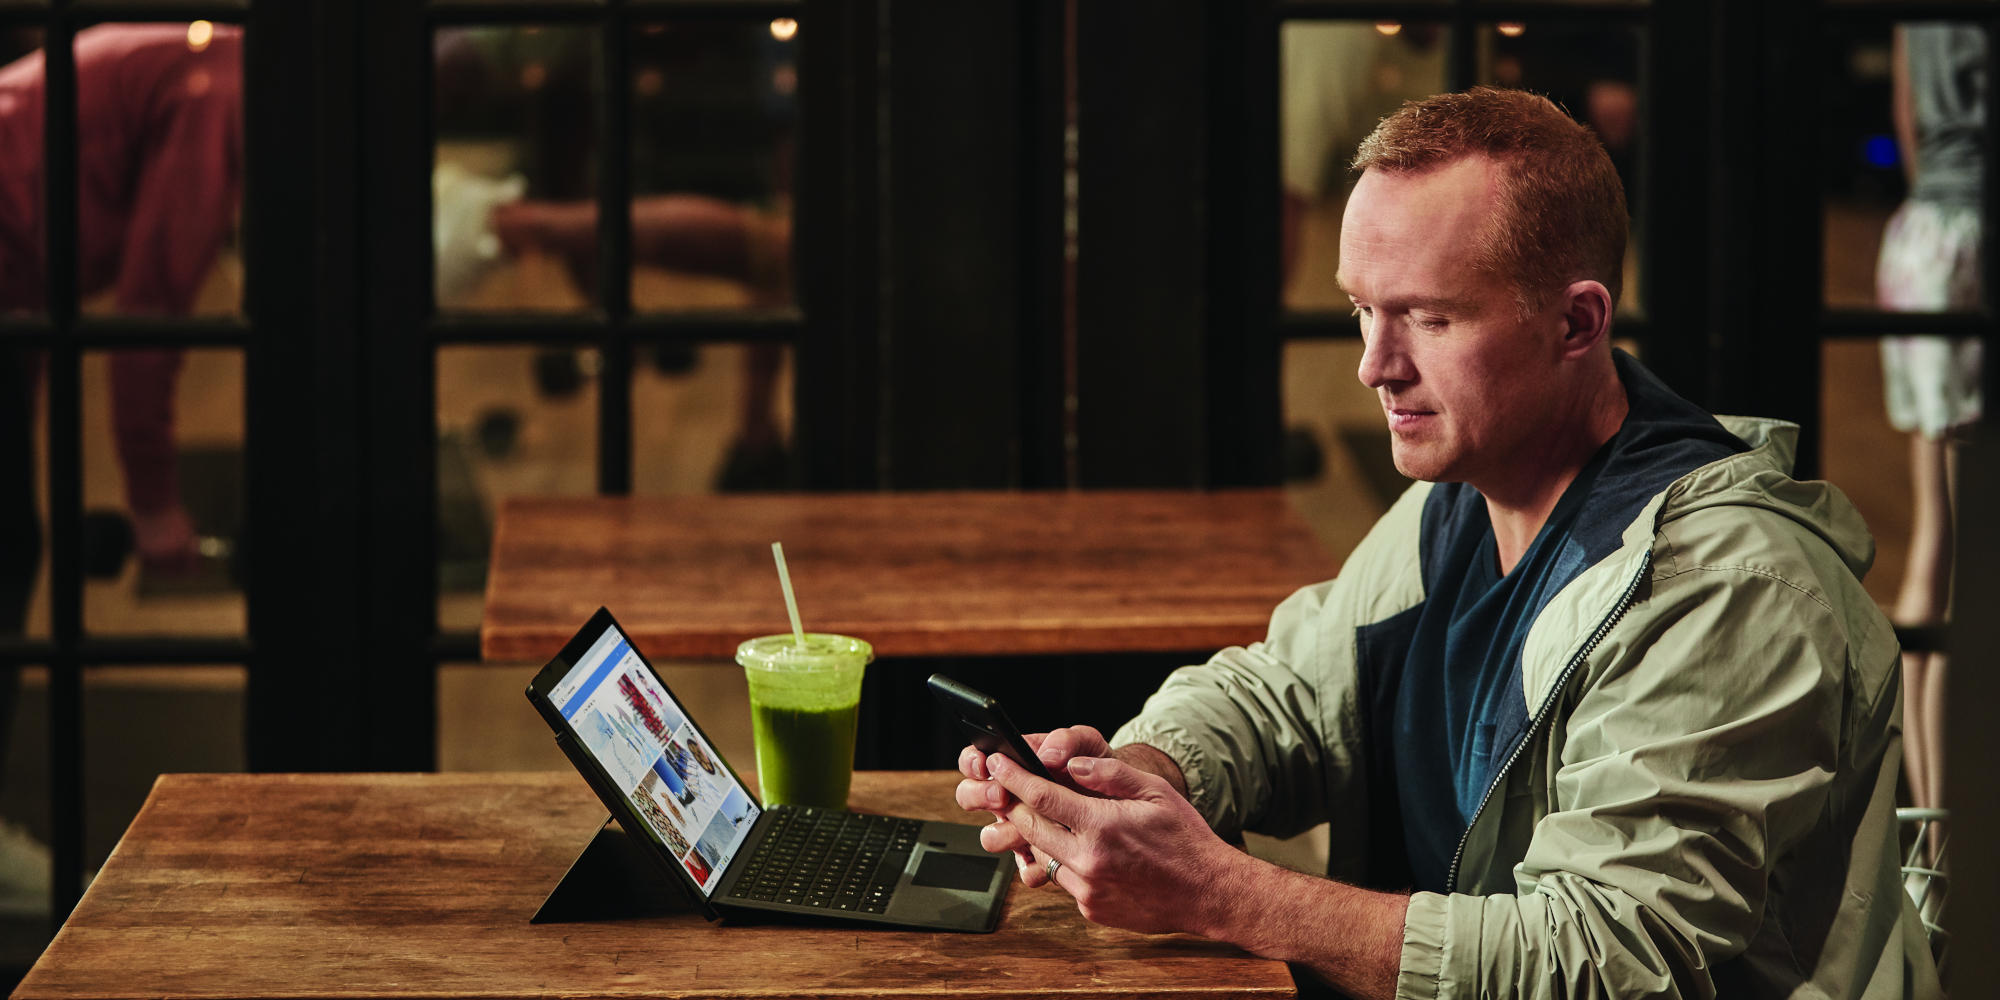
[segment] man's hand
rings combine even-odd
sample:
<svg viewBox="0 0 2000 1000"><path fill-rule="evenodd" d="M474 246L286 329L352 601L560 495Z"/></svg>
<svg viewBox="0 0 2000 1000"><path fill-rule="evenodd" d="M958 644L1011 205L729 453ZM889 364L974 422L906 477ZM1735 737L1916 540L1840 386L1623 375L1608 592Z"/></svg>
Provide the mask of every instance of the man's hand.
<svg viewBox="0 0 2000 1000"><path fill-rule="evenodd" d="M1034 858L1027 843L1014 829L1006 814L1015 801L1011 794L992 777L987 764L986 754L970 745L961 751L958 768L965 777L956 791L957 804L969 811L988 811L995 815L996 821L981 832L982 847L992 853L1013 852L1023 883L1036 888L1048 881L1042 861ZM1098 730L1088 726L1063 727L1049 733L1025 734L1025 738L1045 767L1060 780L1067 781L1066 764L1074 756L1101 756L1110 753L1108 742Z"/></svg>
<svg viewBox="0 0 2000 1000"><path fill-rule="evenodd" d="M1080 912L1093 922L1149 933L1184 931L1216 937L1220 915L1229 911L1228 889L1241 883L1231 873L1248 858L1218 838L1189 801L1166 778L1112 757L1077 755L1068 758L1064 772L1073 788L1035 776L1010 760L995 754L986 760L986 769L1013 800L1002 812L1014 834L1031 847L1038 868L1052 857L1060 863L1054 881L1076 898Z"/></svg>
<svg viewBox="0 0 2000 1000"><path fill-rule="evenodd" d="M1035 776L998 754L985 760L985 769L1013 801L1003 812L1011 830L1027 844L1038 867L1054 857L1060 864L1054 880L1075 898L1081 914L1092 922L1147 933L1186 932L1229 942L1264 957L1302 963L1351 996L1382 999L1394 995L1409 896L1375 892L1292 871L1256 859L1219 839L1175 782L1148 769L1157 757L1177 776L1179 767L1155 748L1136 743L1117 752L1141 751L1130 759L1072 756L1064 770L1071 787Z"/></svg>

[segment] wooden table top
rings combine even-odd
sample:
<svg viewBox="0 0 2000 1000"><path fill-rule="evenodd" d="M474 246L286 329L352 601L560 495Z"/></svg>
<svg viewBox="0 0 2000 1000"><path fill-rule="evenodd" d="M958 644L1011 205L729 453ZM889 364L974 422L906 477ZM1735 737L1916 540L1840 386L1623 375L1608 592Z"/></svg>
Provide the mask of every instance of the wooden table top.
<svg viewBox="0 0 2000 1000"><path fill-rule="evenodd" d="M16 1000L99 998L514 997L923 997L1293 995L1286 966L1190 936L1148 936L1089 925L1061 890L1013 888L998 932L987 935L772 925L713 926L694 913L606 922L531 924L528 919L605 816L601 806L575 774L164 775L80 904L12 997ZM856 807L927 818L966 819L951 801L951 772L860 772L854 781Z"/></svg>
<svg viewBox="0 0 2000 1000"><path fill-rule="evenodd" d="M649 657L730 659L742 639L789 630L768 544L782 540L807 629L867 638L880 656L1206 651L1263 639L1272 608L1296 588L1331 577L1338 568L1279 489L1216 491L963 492L509 499L498 516L481 631L482 657L489 661L542 662L557 652L599 605L608 606Z"/></svg>

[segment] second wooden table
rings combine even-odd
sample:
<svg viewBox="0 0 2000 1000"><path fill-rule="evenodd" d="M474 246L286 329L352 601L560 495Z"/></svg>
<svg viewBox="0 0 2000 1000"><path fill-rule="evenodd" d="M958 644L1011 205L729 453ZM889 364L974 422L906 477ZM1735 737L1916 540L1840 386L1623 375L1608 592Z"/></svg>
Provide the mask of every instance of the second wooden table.
<svg viewBox="0 0 2000 1000"><path fill-rule="evenodd" d="M882 656L1202 651L1261 639L1273 607L1296 588L1332 576L1337 567L1279 489L1219 491L961 492L508 500L499 513L480 638L487 661L540 661L552 656L600 604L609 607L648 654L663 658L730 658L742 639L788 629L768 547L775 539L785 546L807 628L865 637Z"/></svg>

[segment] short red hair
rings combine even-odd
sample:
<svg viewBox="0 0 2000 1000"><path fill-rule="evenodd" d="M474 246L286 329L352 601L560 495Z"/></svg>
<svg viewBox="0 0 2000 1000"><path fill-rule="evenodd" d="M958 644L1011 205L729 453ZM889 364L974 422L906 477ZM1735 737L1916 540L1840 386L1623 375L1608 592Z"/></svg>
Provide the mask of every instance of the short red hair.
<svg viewBox="0 0 2000 1000"><path fill-rule="evenodd" d="M1408 102L1388 117L1362 142L1351 165L1355 171L1422 172L1472 156L1485 156L1501 167L1502 213L1487 230L1475 252L1474 265L1515 285L1524 314L1540 309L1552 294L1575 280L1594 279L1605 285L1615 305L1620 293L1629 221L1622 184L1605 148L1592 131L1574 120L1547 98L1524 91L1481 86L1462 93L1443 94Z"/></svg>

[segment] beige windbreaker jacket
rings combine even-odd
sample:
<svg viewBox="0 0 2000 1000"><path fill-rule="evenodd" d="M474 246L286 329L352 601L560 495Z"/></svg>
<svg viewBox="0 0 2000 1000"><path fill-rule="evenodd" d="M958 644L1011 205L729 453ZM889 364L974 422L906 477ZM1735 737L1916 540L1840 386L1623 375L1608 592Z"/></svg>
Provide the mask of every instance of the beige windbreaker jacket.
<svg viewBox="0 0 2000 1000"><path fill-rule="evenodd" d="M1893 795L1900 762L1901 718L1898 648L1890 625L1859 583L1874 549L1861 517L1835 486L1790 479L1797 428L1777 421L1721 418L1751 449L1692 471L1661 492L1623 534L1623 546L1562 589L1533 624L1523 652L1523 682L1533 728L1493 784L1462 842L1450 895L1416 892L1406 918L1398 997L1932 997L1941 995L1916 911L1901 889ZM1275 610L1267 640L1176 672L1113 741L1151 743L1181 763L1195 805L1220 833L1249 829L1281 836L1330 822L1329 876L1368 886L1371 844L1397 836L1400 819L1371 809L1367 722L1358 683L1358 631L1422 601L1417 534L1427 484L1417 484L1376 524L1334 580L1300 590Z"/></svg>

